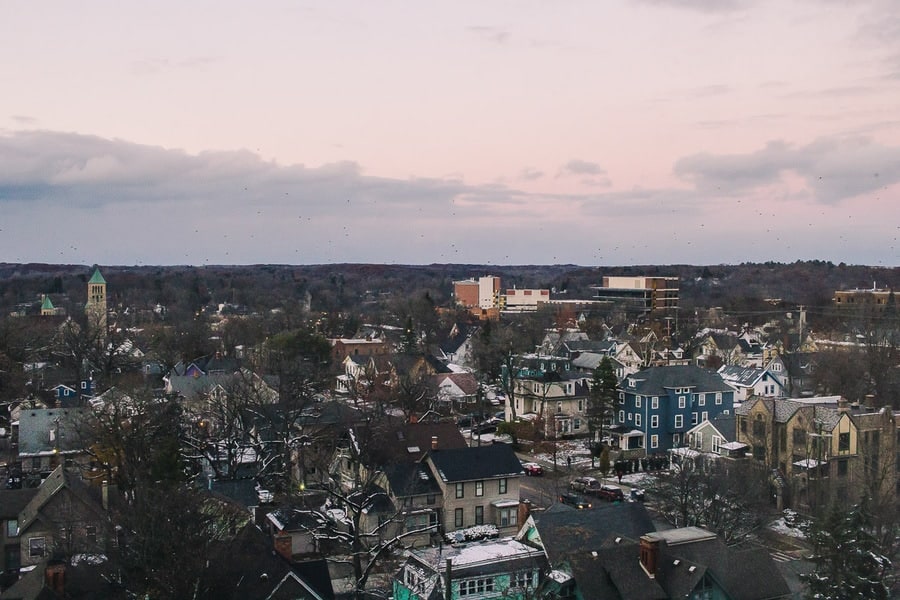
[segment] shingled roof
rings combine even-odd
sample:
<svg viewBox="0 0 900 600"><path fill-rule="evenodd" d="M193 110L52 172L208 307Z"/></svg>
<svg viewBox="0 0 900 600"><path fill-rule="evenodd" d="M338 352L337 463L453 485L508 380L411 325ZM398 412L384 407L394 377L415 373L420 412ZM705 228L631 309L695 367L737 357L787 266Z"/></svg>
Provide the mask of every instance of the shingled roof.
<svg viewBox="0 0 900 600"><path fill-rule="evenodd" d="M524 471L520 461L513 451L511 447L505 444L493 444L488 446L470 447L456 449L436 450L429 452L428 458L434 466L438 476L446 483L496 478L507 476L513 477L522 475Z"/></svg>
<svg viewBox="0 0 900 600"><path fill-rule="evenodd" d="M689 387L695 392L721 392L732 391L731 387L726 383L718 373L695 365L668 365L644 369L626 378L625 385L630 380L635 380L635 386L626 388L638 394L653 396L666 395L671 388Z"/></svg>

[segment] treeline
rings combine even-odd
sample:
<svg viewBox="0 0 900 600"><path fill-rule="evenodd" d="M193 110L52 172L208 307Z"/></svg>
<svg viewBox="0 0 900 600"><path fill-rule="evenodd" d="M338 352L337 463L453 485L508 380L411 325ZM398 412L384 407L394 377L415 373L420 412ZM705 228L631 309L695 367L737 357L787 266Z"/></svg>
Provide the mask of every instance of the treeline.
<svg viewBox="0 0 900 600"><path fill-rule="evenodd" d="M588 267L573 265L521 265L511 266L455 264L411 265L342 264L324 265L174 266L100 266L109 284L110 306L152 309L158 304L173 314L192 315L210 305L227 304L255 312L281 308L295 302L309 302L312 311L382 311L393 303L406 301L412 293L439 307L449 304L454 280L489 274L501 276L504 288L550 288L555 298L590 299L605 275L675 276L680 279L680 308L686 316L693 310L718 307L731 312L761 313L799 306L829 307L834 290L873 287L896 289L900 286L900 269L840 264L823 261L799 261L792 263L745 263L738 265L644 265L609 267ZM56 307L80 311L86 299L86 282L93 270L89 265L0 264L0 309L5 315L19 308L36 310L43 294L49 294Z"/></svg>

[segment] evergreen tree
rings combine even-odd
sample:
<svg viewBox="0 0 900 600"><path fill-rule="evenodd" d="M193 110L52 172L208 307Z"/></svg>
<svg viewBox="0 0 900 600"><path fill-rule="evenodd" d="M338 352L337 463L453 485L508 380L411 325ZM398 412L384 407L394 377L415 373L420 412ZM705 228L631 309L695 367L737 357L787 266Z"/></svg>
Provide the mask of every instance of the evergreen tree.
<svg viewBox="0 0 900 600"><path fill-rule="evenodd" d="M809 522L805 527L808 538L814 546L813 562L817 565L813 573L801 576L808 585L807 597L811 599L834 600L885 600L891 597L891 587L889 579L892 569L890 560L883 555L875 537L872 533L872 516L869 510L867 497L846 512L836 505L822 518Z"/></svg>
<svg viewBox="0 0 900 600"><path fill-rule="evenodd" d="M602 440L604 423L609 419L613 412L617 395L618 381L614 371L612 362L608 357L604 357L594 372L591 384L588 402L587 418L592 443L598 438Z"/></svg>

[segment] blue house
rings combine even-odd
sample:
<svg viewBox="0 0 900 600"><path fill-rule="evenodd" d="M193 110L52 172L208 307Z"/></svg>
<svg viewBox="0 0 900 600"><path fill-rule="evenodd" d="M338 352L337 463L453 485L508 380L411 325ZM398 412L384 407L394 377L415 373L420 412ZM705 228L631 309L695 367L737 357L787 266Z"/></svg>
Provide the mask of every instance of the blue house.
<svg viewBox="0 0 900 600"><path fill-rule="evenodd" d="M612 433L619 437L620 447L624 449L644 448L648 454L663 453L672 448L684 445L686 432L702 421L712 419L717 416L733 414L734 389L726 383L718 373L695 365L654 366L625 377L621 382L618 391L619 396Z"/></svg>

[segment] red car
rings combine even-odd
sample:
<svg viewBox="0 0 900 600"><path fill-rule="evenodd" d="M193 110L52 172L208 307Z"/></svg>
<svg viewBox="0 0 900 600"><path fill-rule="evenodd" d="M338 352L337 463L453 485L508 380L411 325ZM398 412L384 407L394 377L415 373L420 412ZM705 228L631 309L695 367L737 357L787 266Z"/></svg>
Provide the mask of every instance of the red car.
<svg viewBox="0 0 900 600"><path fill-rule="evenodd" d="M543 475L543 471L542 466L537 463L529 462L522 465L526 475L531 476L539 476Z"/></svg>

